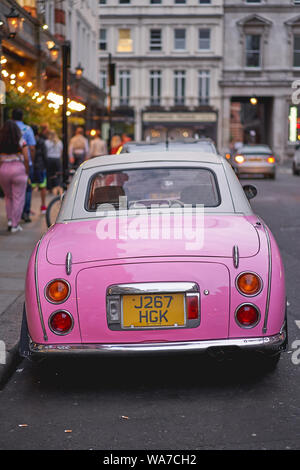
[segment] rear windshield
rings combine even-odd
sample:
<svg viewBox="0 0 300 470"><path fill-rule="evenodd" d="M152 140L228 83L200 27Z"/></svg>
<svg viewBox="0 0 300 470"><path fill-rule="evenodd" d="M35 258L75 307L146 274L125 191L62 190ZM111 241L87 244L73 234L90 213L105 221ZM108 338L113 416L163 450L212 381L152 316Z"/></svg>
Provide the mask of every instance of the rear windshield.
<svg viewBox="0 0 300 470"><path fill-rule="evenodd" d="M240 153L251 154L270 154L271 152L270 148L269 148L266 146L252 146L254 147L248 146L244 146L246 147L242 147L239 151Z"/></svg>
<svg viewBox="0 0 300 470"><path fill-rule="evenodd" d="M194 206L202 204L206 207L215 207L219 205L221 201L215 175L211 170L199 168L178 168L174 169L170 168L152 168L148 169L138 169L114 172L108 172L98 173L92 177L89 187L87 198L87 205L86 209L90 211L97 211L102 204L111 204L118 210L120 202L120 197L126 196L126 200L127 208L133 208L137 205L142 204L148 208L158 204L168 207L180 207L186 204ZM124 198L122 198L122 208L124 208Z"/></svg>

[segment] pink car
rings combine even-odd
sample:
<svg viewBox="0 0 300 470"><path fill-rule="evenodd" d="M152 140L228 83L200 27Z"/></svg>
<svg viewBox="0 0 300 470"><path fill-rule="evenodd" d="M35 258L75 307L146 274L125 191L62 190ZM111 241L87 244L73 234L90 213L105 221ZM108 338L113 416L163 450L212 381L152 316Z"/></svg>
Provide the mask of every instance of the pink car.
<svg viewBox="0 0 300 470"><path fill-rule="evenodd" d="M270 366L275 366L287 343L286 297L283 265L277 245L267 225L253 213L248 201L256 192L253 186L242 187L228 162L217 155L193 152L171 152L141 153L100 157L86 162L78 169L65 196L56 222L38 242L30 259L26 279L26 298L20 344L22 356L80 353L120 354L190 352L244 349L262 353L261 358Z"/></svg>

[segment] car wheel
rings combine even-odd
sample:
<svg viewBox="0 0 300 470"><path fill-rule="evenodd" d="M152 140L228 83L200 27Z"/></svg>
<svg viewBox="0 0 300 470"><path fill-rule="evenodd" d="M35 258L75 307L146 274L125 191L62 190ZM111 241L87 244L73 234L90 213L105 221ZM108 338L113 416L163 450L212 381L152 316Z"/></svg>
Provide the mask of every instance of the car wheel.
<svg viewBox="0 0 300 470"><path fill-rule="evenodd" d="M31 362L38 363L42 362L44 358L40 358L39 356L35 356L31 354L29 346L29 335L26 314L25 305L24 303L22 321L20 337L19 344L19 354L21 357L29 359Z"/></svg>

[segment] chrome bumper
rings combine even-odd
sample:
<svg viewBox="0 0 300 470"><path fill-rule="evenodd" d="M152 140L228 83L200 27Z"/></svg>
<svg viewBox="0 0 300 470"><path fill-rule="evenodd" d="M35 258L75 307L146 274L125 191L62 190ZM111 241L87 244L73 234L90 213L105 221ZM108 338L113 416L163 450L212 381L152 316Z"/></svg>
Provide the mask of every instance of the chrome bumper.
<svg viewBox="0 0 300 470"><path fill-rule="evenodd" d="M264 337L231 339L211 340L183 342L146 343L112 344L39 344L31 342L29 351L33 354L88 354L106 354L110 355L115 354L119 355L151 353L157 354L166 353L189 353L207 351L210 349L221 348L219 349L231 348L255 350L270 352L275 352L285 348L286 338L286 332L284 331L274 336Z"/></svg>

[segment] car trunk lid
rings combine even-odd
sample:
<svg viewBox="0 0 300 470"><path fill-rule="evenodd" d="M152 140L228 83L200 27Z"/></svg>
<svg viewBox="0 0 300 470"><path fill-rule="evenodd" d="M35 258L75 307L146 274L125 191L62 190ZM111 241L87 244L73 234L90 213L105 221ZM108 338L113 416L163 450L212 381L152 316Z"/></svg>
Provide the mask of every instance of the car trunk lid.
<svg viewBox="0 0 300 470"><path fill-rule="evenodd" d="M47 258L50 264L63 265L66 261L66 255L69 251L72 255L72 263L86 263L98 261L118 260L132 258L188 256L197 257L232 257L234 244L238 246L239 256L243 258L255 256L259 250L259 238L255 227L246 217L235 215L204 215L204 224L200 228L196 226L196 222L189 218L184 230L191 228L194 233L202 231L204 236L199 238L200 244L191 244L187 238L175 239L172 231L176 224L175 219L171 215L170 232L170 237L163 238L162 236L157 237L156 226L163 223L162 215L151 221L151 229L149 220L147 216L138 222L144 227L140 232L141 238L131 239L128 235L127 239L119 239L118 230L120 228L121 218L115 218L116 238L114 233L110 233L111 238L99 239L99 220L87 220L62 224L56 224L53 228L47 247ZM131 219L129 223L134 224L136 220ZM152 236L156 233L156 238Z"/></svg>

